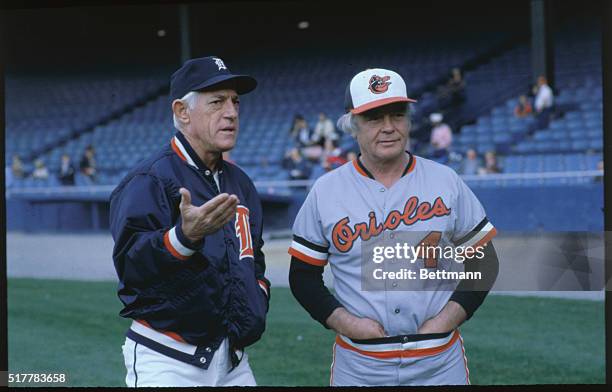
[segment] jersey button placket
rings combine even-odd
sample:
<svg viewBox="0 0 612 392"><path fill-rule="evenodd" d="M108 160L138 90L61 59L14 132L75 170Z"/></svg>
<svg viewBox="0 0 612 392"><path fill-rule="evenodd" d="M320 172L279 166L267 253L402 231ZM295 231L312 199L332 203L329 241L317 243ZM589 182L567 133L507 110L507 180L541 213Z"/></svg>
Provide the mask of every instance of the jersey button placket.
<svg viewBox="0 0 612 392"><path fill-rule="evenodd" d="M400 367L403 368L407 366L408 364L408 359L404 356L404 352L403 350L405 350L404 344L408 342L408 338L407 336L403 336L402 338L402 353L400 356Z"/></svg>
<svg viewBox="0 0 612 392"><path fill-rule="evenodd" d="M383 233L384 237L385 245L388 246L394 246L390 240L392 240L394 238L394 234L393 232L385 231ZM391 257L389 260L390 265L391 264L395 264L396 262L397 261L395 257ZM385 211L385 215L383 216L387 216L388 215L388 211Z"/></svg>

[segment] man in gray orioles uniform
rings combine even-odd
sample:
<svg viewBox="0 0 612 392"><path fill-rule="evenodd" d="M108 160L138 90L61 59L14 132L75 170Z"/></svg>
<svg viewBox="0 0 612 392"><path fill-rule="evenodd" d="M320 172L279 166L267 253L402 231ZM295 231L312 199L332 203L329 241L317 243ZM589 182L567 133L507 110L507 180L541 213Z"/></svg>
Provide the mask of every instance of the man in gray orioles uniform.
<svg viewBox="0 0 612 392"><path fill-rule="evenodd" d="M457 327L473 315L483 301L497 275L498 263L491 239L496 233L478 199L452 169L407 151L410 122L407 105L415 101L408 98L404 80L394 71L377 68L363 71L353 77L346 91L345 104L347 112L338 121L338 127L356 138L360 148L358 158L319 178L309 193L296 218L293 228L293 241L288 253L292 256L289 279L292 293L315 320L337 332L330 381L330 385L418 385L469 384L469 373L462 339ZM457 281L453 289L406 291L390 290L364 290L362 284L362 247L374 239L389 239L409 233L425 233L421 244L479 249L480 260L465 262L465 270L483 271L487 287L476 292L465 279ZM323 285L322 270L329 262L334 278L335 296ZM432 263L427 255L419 263Z"/></svg>

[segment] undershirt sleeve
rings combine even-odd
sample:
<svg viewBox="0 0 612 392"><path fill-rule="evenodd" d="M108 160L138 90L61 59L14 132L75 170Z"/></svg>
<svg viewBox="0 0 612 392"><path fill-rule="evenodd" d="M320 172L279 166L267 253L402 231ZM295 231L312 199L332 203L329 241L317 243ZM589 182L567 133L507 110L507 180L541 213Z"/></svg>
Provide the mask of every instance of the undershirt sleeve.
<svg viewBox="0 0 612 392"><path fill-rule="evenodd" d="M290 288L294 296L300 304L310 315L314 319L323 325L326 329L331 329L326 323L327 319L335 309L342 306L339 302L324 284L323 279L323 275L324 267L305 263L294 256L291 259L289 278Z"/></svg>

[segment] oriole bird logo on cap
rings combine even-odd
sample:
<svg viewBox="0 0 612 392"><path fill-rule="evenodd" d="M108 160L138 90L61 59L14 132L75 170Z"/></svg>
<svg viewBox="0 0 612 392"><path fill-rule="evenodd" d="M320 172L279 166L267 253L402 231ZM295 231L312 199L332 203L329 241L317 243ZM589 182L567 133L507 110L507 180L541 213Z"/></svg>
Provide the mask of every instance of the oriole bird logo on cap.
<svg viewBox="0 0 612 392"><path fill-rule="evenodd" d="M369 89L372 93L377 94L383 93L387 91L389 86L392 82L389 82L390 76L384 76L382 77L377 75L373 75L369 81Z"/></svg>

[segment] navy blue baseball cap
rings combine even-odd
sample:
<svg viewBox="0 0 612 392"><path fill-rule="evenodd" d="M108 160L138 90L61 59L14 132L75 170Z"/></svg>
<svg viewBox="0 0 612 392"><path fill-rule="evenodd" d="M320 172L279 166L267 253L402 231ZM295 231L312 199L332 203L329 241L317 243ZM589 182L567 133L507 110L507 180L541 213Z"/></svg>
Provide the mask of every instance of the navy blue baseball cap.
<svg viewBox="0 0 612 392"><path fill-rule="evenodd" d="M171 77L170 96L171 100L180 99L188 93L192 91L197 91L204 90L226 81L234 80L237 94L244 94L254 90L257 85L257 81L252 76L232 74L222 60L215 56L204 57L191 59L185 62Z"/></svg>

